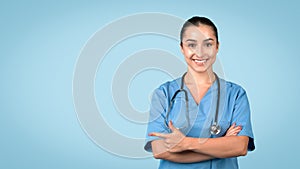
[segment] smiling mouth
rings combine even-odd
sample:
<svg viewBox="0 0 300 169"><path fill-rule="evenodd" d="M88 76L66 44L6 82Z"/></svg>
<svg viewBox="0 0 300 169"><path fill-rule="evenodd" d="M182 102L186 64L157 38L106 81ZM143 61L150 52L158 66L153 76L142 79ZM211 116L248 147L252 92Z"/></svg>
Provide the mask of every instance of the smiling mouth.
<svg viewBox="0 0 300 169"><path fill-rule="evenodd" d="M206 63L208 59L200 59L202 60L198 59L192 59L194 62L202 64Z"/></svg>

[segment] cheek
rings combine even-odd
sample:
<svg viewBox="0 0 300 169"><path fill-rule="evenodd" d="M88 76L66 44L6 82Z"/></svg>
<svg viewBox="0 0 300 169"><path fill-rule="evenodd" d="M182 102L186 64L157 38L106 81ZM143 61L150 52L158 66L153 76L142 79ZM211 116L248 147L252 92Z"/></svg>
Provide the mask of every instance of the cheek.
<svg viewBox="0 0 300 169"><path fill-rule="evenodd" d="M211 56L211 60L212 64L215 63L216 59L217 52L213 53Z"/></svg>
<svg viewBox="0 0 300 169"><path fill-rule="evenodd" d="M213 49L209 55L208 53L209 57L211 57L214 61L218 52L218 50L214 49Z"/></svg>
<svg viewBox="0 0 300 169"><path fill-rule="evenodd" d="M183 50L182 52L185 57L186 58L190 58L193 54L190 50Z"/></svg>

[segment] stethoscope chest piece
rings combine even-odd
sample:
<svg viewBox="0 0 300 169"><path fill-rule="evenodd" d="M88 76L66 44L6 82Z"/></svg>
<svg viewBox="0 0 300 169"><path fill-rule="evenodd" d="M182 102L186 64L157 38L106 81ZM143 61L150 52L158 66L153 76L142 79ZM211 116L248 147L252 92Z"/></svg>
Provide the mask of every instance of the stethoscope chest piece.
<svg viewBox="0 0 300 169"><path fill-rule="evenodd" d="M221 127L216 123L212 124L212 126L210 128L210 133L213 135L218 135L221 131Z"/></svg>

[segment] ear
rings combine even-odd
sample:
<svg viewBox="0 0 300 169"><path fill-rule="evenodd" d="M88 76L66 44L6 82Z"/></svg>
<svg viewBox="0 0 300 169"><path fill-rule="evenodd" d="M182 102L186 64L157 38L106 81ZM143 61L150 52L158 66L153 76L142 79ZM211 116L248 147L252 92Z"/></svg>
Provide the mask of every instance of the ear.
<svg viewBox="0 0 300 169"><path fill-rule="evenodd" d="M181 41L180 46L180 47L182 54L184 54L183 45Z"/></svg>
<svg viewBox="0 0 300 169"><path fill-rule="evenodd" d="M217 53L218 53L219 48L220 44L221 43L217 42L217 47L216 45Z"/></svg>

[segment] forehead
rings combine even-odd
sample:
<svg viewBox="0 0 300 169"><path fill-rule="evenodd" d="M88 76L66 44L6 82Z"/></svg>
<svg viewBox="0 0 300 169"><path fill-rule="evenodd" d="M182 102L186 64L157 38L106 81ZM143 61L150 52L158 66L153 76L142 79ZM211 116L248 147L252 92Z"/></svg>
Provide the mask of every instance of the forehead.
<svg viewBox="0 0 300 169"><path fill-rule="evenodd" d="M216 38L213 29L209 26L205 25L202 25L198 26L191 26L187 27L183 35L183 40L192 39L199 41L203 41L203 40L211 38L212 39L216 40Z"/></svg>

